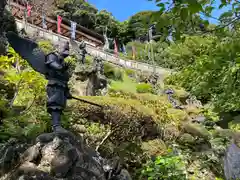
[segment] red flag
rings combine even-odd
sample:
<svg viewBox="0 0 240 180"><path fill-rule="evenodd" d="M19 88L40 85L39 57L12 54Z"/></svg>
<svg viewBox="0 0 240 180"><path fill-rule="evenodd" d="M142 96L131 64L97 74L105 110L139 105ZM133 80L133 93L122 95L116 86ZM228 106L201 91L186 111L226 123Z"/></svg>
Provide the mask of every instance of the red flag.
<svg viewBox="0 0 240 180"><path fill-rule="evenodd" d="M117 44L115 38L114 41L114 52L117 57L118 55L118 49Z"/></svg>
<svg viewBox="0 0 240 180"><path fill-rule="evenodd" d="M28 4L27 5L27 12L28 16L31 16L31 12L32 6Z"/></svg>
<svg viewBox="0 0 240 180"><path fill-rule="evenodd" d="M62 17L61 16L57 16L57 22L58 20L57 25L57 29L58 33L61 33L61 27Z"/></svg>

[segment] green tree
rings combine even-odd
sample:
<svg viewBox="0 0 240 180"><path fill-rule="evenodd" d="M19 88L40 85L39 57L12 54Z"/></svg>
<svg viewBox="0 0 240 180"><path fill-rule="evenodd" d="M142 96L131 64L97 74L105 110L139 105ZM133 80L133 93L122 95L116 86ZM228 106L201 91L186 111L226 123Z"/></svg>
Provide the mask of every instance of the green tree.
<svg viewBox="0 0 240 180"><path fill-rule="evenodd" d="M56 0L56 9L54 13L55 14L63 16L63 17L74 21L78 23L78 24L90 29L94 29L95 20L96 18L96 14L98 11L96 8L83 0Z"/></svg>
<svg viewBox="0 0 240 180"><path fill-rule="evenodd" d="M113 38L117 37L118 33L119 26L119 22L114 18L112 14L105 10L102 10L97 13L95 23L94 29L100 34L104 34L106 33L108 37L113 37Z"/></svg>

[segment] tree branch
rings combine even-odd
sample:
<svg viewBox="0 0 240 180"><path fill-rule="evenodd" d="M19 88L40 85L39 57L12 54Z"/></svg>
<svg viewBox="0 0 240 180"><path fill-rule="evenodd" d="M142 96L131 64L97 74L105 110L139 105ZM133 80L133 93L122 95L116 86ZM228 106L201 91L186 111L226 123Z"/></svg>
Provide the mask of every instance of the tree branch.
<svg viewBox="0 0 240 180"><path fill-rule="evenodd" d="M25 113L29 110L30 110L33 105L35 101L37 96L35 95L37 94L35 94L33 99L31 103L26 109L19 113L21 114L21 115Z"/></svg>
<svg viewBox="0 0 240 180"><path fill-rule="evenodd" d="M113 132L114 131L109 130L106 135L102 140L98 146L97 146L95 150L98 152L98 150L102 144L106 141Z"/></svg>

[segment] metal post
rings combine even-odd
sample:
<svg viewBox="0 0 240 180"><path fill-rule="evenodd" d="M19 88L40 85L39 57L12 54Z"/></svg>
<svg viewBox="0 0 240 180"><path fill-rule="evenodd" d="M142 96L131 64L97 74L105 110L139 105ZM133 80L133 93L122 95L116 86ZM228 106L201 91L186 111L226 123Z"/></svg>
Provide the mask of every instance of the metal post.
<svg viewBox="0 0 240 180"><path fill-rule="evenodd" d="M154 60L153 45L152 46L153 40L153 33L152 35L153 31L153 28L155 28L155 24L154 24L150 26L148 32L149 39L150 51L152 60L153 70L154 74L156 72L155 61Z"/></svg>

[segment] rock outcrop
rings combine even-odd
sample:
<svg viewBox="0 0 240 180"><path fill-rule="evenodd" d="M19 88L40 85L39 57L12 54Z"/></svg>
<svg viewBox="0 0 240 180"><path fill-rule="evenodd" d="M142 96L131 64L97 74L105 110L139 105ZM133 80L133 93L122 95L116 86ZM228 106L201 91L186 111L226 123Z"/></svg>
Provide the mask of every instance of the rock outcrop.
<svg viewBox="0 0 240 180"><path fill-rule="evenodd" d="M107 81L105 76L98 72L101 70L98 70L97 63L94 62L93 65L83 65L79 63L77 63L76 67L73 73L73 75L71 79L71 83L74 90L73 89L73 94L77 96L94 96L98 95L98 91L100 91L106 87L107 85Z"/></svg>
<svg viewBox="0 0 240 180"><path fill-rule="evenodd" d="M77 137L69 132L63 132L61 133L52 133L42 134L36 138L35 142L32 145L20 144L16 141L11 140L11 141L1 146L0 153L1 157L0 162L0 179L3 180L64 180L73 180L71 179L80 180L106 180L110 179L115 180L131 180L129 173L124 169L122 169L118 159L111 161L104 159L94 151L87 147L82 137Z"/></svg>

